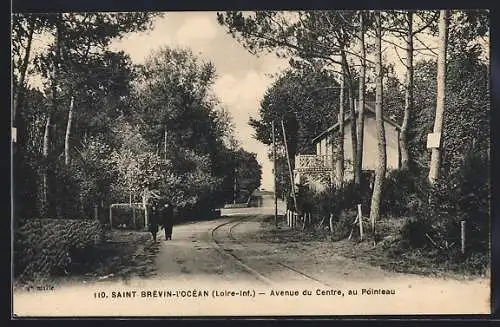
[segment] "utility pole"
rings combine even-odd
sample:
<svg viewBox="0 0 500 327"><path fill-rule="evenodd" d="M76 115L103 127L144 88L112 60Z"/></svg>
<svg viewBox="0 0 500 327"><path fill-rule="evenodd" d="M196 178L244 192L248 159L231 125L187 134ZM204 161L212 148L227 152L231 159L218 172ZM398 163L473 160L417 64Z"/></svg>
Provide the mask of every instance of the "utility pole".
<svg viewBox="0 0 500 327"><path fill-rule="evenodd" d="M274 215L275 225L276 227L278 224L278 220L277 215L278 217L277 208L277 173L276 152L276 147L275 132L275 128L274 119L272 122L272 131L273 151L273 164L274 168L273 169L274 189L274 207L275 211Z"/></svg>
<svg viewBox="0 0 500 327"><path fill-rule="evenodd" d="M290 159L287 142L286 133L285 129L284 122L285 121L281 120L285 148L287 159L289 170L291 185L292 195L293 197L295 210L297 210L297 202L296 197L294 180Z"/></svg>

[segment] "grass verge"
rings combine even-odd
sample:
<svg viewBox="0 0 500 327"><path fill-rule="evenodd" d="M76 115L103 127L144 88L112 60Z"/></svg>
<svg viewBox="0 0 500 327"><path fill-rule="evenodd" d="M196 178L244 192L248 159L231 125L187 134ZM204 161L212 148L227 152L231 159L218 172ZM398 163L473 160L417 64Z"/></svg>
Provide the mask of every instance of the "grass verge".
<svg viewBox="0 0 500 327"><path fill-rule="evenodd" d="M319 228L310 228L303 231L300 226L295 229L290 229L282 218L279 222L277 229L274 225L273 216L262 221L262 232L257 237L259 241L272 243L321 242L331 242L331 253L356 260L362 261L389 271L429 276L446 277L458 279L467 279L490 276L490 260L488 255L474 253L462 258L430 249L415 249L407 248L400 236L400 230L407 218L385 218L376 224L377 243L374 243L369 224L365 227L365 235L364 240L360 242L359 233L356 228L350 241L346 238L337 241L333 241L326 226Z"/></svg>

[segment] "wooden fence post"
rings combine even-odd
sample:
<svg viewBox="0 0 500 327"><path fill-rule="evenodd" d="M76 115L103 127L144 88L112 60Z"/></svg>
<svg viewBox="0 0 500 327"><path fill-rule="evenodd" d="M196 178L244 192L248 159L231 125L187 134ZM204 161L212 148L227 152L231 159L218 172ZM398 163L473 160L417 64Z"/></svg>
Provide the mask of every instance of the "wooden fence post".
<svg viewBox="0 0 500 327"><path fill-rule="evenodd" d="M110 205L109 211L109 215L110 229L112 229L112 211L113 205Z"/></svg>
<svg viewBox="0 0 500 327"><path fill-rule="evenodd" d="M376 234L375 225L375 221L374 217L372 217L371 222L372 228L373 240L373 244L376 245Z"/></svg>
<svg viewBox="0 0 500 327"><path fill-rule="evenodd" d="M358 209L359 225L360 237L361 242L363 239L363 219L362 215L361 204L359 204L357 205Z"/></svg>
<svg viewBox="0 0 500 327"><path fill-rule="evenodd" d="M465 246L466 232L465 234L466 226L466 222L467 221L463 220L461 222L461 250L462 254L465 254Z"/></svg>
<svg viewBox="0 0 500 327"><path fill-rule="evenodd" d="M333 227L333 223L334 217L332 213L330 213L329 220L330 233L332 236L334 232Z"/></svg>

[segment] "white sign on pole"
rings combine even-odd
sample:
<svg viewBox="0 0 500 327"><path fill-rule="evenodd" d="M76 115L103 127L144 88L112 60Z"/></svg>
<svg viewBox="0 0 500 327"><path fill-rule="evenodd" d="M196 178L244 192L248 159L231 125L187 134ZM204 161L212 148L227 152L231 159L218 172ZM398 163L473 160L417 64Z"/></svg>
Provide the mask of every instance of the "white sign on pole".
<svg viewBox="0 0 500 327"><path fill-rule="evenodd" d="M11 138L12 136L12 142L15 143L17 142L17 128L13 127L12 128L12 133Z"/></svg>
<svg viewBox="0 0 500 327"><path fill-rule="evenodd" d="M429 133L427 137L427 148L430 149L435 148L439 148L440 144L441 133Z"/></svg>

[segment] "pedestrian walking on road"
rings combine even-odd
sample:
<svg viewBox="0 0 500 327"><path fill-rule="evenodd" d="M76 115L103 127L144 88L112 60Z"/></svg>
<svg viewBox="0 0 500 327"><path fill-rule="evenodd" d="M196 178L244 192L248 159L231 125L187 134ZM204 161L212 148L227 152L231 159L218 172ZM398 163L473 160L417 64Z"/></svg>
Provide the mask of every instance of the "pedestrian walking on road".
<svg viewBox="0 0 500 327"><path fill-rule="evenodd" d="M159 212L158 208L156 204L151 205L151 209L149 217L149 231L151 232L153 239L155 243L157 239L157 234L159 230L160 218Z"/></svg>
<svg viewBox="0 0 500 327"><path fill-rule="evenodd" d="M174 210L173 205L167 202L162 209L162 215L161 213L162 218L162 222L161 223L165 231L165 240L170 240L172 239L172 235L174 219Z"/></svg>

